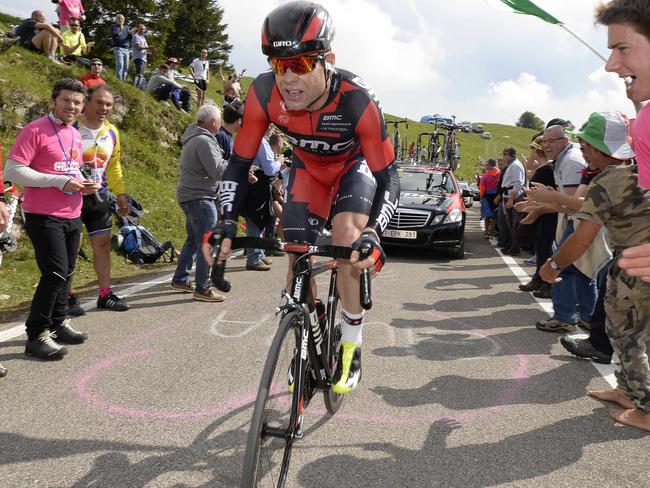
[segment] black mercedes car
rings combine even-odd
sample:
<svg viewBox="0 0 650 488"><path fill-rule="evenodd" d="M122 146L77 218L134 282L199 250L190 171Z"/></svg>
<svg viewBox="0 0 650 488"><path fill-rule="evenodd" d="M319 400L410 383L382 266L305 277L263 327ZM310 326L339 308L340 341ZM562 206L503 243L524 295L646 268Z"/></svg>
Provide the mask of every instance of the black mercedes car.
<svg viewBox="0 0 650 488"><path fill-rule="evenodd" d="M382 243L388 246L395 246L450 251L453 257L460 259L464 258L464 231L466 219L466 211L463 198L471 197L470 190L462 191L453 173L446 168L430 167L407 167L399 169L401 192L399 205L381 239Z"/></svg>

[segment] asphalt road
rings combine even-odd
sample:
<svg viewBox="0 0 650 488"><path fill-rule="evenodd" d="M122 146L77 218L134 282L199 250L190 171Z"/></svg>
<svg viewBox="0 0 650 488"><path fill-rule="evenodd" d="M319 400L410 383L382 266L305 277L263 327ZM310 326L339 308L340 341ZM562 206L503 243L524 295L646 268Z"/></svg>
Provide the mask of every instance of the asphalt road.
<svg viewBox="0 0 650 488"><path fill-rule="evenodd" d="M470 211L466 259L456 261L438 253L391 251L389 264L374 285L374 303L364 334L363 381L333 418L324 418L322 400L317 395L306 413L306 436L295 445L288 486L321 487L650 487L650 437L632 428L615 425L608 416L609 406L584 396L587 388L607 388L607 383L591 363L570 358L559 345L557 335L537 331L532 323L548 316L530 295L516 290L519 281L479 230L476 207ZM174 487L230 487L238 484L253 400L267 351L278 320L273 316L286 271L286 258L277 258L270 273L244 271L242 258L233 261L228 272L234 286L225 303L194 303L189 295L174 293L166 283L146 288L127 298L133 309L125 313L92 310L74 324L91 335L86 345L74 346L62 362L46 363L23 356L24 335L0 342L0 361L10 368L8 377L0 379L0 487Z"/></svg>

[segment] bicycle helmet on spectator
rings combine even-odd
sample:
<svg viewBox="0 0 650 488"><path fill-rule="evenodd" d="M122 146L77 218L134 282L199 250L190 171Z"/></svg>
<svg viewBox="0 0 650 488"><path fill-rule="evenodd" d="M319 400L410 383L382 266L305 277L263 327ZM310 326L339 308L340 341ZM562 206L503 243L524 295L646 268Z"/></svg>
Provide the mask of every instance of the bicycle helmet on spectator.
<svg viewBox="0 0 650 488"><path fill-rule="evenodd" d="M287 58L314 53L325 53L330 51L330 43L334 36L335 30L329 12L319 4L306 1L293 1L280 6L270 12L264 21L262 31L262 51L267 56L277 58Z"/></svg>

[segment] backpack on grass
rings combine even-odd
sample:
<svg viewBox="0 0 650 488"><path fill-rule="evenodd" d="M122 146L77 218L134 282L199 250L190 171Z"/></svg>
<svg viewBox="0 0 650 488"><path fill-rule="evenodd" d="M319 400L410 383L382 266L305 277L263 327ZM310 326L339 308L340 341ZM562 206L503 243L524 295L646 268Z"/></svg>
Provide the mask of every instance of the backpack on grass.
<svg viewBox="0 0 650 488"><path fill-rule="evenodd" d="M166 241L162 244L143 226L127 221L127 225L122 226L118 234L113 235L111 239L111 244L118 254L123 255L128 261L138 265L154 263L162 258L163 261L173 262L175 252L171 241Z"/></svg>

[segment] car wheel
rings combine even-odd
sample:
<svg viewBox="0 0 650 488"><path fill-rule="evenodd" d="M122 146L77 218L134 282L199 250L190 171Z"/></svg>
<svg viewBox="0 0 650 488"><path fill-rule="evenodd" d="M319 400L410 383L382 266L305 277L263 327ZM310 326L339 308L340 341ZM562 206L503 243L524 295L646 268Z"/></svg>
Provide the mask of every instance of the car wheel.
<svg viewBox="0 0 650 488"><path fill-rule="evenodd" d="M465 241L463 236L458 246L452 249L451 252L451 256L455 259L464 259L464 247Z"/></svg>

